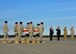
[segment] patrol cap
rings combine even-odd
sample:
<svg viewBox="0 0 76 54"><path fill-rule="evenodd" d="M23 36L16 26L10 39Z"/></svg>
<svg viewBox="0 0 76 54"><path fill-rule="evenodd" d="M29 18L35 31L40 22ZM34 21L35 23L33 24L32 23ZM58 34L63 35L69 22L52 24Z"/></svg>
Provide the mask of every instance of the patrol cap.
<svg viewBox="0 0 76 54"><path fill-rule="evenodd" d="M6 24L8 21L5 21Z"/></svg>
<svg viewBox="0 0 76 54"><path fill-rule="evenodd" d="M18 22L15 22L15 24L18 24Z"/></svg>

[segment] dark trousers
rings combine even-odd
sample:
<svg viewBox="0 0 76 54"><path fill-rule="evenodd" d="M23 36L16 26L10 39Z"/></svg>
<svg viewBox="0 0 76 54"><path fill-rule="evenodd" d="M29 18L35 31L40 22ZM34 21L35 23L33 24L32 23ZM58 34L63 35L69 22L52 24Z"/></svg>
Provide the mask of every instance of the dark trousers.
<svg viewBox="0 0 76 54"><path fill-rule="evenodd" d="M57 34L57 40L60 40L60 34Z"/></svg>
<svg viewBox="0 0 76 54"><path fill-rule="evenodd" d="M53 34L50 34L50 41L52 41Z"/></svg>

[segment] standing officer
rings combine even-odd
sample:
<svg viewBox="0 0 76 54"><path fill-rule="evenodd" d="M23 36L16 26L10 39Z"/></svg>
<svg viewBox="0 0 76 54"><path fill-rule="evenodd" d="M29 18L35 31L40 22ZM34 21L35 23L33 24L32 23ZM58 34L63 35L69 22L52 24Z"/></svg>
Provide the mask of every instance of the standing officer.
<svg viewBox="0 0 76 54"><path fill-rule="evenodd" d="M4 36L3 43L6 43L8 36L8 30L9 32L8 27L7 25L8 21L5 21L4 24L3 28Z"/></svg>
<svg viewBox="0 0 76 54"><path fill-rule="evenodd" d="M29 27L29 41L32 42L33 40L33 35L34 27L32 22L30 22Z"/></svg>
<svg viewBox="0 0 76 54"><path fill-rule="evenodd" d="M50 30L50 41L52 41L52 39L54 32L52 26L51 27L49 30Z"/></svg>
<svg viewBox="0 0 76 54"><path fill-rule="evenodd" d="M41 22L39 27L40 31L39 29L40 36L39 41L40 39L40 43L42 43L43 34L44 30L44 26L42 25L45 23Z"/></svg>
<svg viewBox="0 0 76 54"><path fill-rule="evenodd" d="M18 35L17 42L15 43L20 43L21 41L21 35L23 31L22 21L21 23L20 21L18 28Z"/></svg>
<svg viewBox="0 0 76 54"><path fill-rule="evenodd" d="M17 42L18 34L18 22L15 22L14 30L15 34L15 44Z"/></svg>
<svg viewBox="0 0 76 54"><path fill-rule="evenodd" d="M61 30L59 26L58 27L56 30L57 32L57 40L59 41L60 40Z"/></svg>
<svg viewBox="0 0 76 54"><path fill-rule="evenodd" d="M71 38L74 39L74 30L73 25L70 30L71 32Z"/></svg>
<svg viewBox="0 0 76 54"><path fill-rule="evenodd" d="M64 31L64 40L68 39L67 38L67 28L65 27L63 31Z"/></svg>

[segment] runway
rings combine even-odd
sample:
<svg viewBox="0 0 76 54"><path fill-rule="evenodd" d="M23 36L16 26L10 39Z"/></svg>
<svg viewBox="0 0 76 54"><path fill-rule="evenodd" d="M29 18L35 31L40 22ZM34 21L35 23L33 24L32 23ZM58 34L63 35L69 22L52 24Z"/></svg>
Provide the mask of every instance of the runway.
<svg viewBox="0 0 76 54"><path fill-rule="evenodd" d="M0 54L76 54L76 39L72 40L69 39L65 41L62 39L59 41L58 42L55 38L53 41L49 41L48 37L47 39L46 37L44 40L45 43L35 44L30 43L32 44L18 44L12 43L10 44L6 43L8 44L3 44L1 39L0 41Z"/></svg>

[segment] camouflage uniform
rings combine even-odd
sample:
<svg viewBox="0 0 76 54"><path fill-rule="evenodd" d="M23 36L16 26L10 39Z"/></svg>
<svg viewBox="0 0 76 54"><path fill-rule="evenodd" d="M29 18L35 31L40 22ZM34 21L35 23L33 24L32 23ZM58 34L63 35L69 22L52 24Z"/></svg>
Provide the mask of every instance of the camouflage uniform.
<svg viewBox="0 0 76 54"><path fill-rule="evenodd" d="M40 27L39 29L40 24L37 24L36 30L37 29L35 40L39 41L39 38L40 34L39 36L40 32L39 34Z"/></svg>
<svg viewBox="0 0 76 54"><path fill-rule="evenodd" d="M71 33L71 38L74 39L74 28L73 27L70 29Z"/></svg>
<svg viewBox="0 0 76 54"><path fill-rule="evenodd" d="M17 41L21 41L21 35L23 31L23 27L22 24L23 23L19 24L18 29L18 37Z"/></svg>
<svg viewBox="0 0 76 54"><path fill-rule="evenodd" d="M65 26L64 31L64 40L68 39L67 38L67 30Z"/></svg>
<svg viewBox="0 0 76 54"><path fill-rule="evenodd" d="M28 33L26 33L25 41L28 41L29 33L29 23L27 23L26 27L24 28L28 30Z"/></svg>
<svg viewBox="0 0 76 54"><path fill-rule="evenodd" d="M18 23L16 22L14 27L15 37L16 35L15 42L17 40L18 36Z"/></svg>
<svg viewBox="0 0 76 54"><path fill-rule="evenodd" d="M34 28L31 22L29 25L29 33L30 37L29 35L29 40L32 41L33 39L33 32Z"/></svg>
<svg viewBox="0 0 76 54"><path fill-rule="evenodd" d="M8 30L7 21L5 21L5 23L3 27L4 37L3 41L5 42L8 37Z"/></svg>
<svg viewBox="0 0 76 54"><path fill-rule="evenodd" d="M44 26L41 24L40 23L39 30L40 36L39 40L42 41L44 29Z"/></svg>

